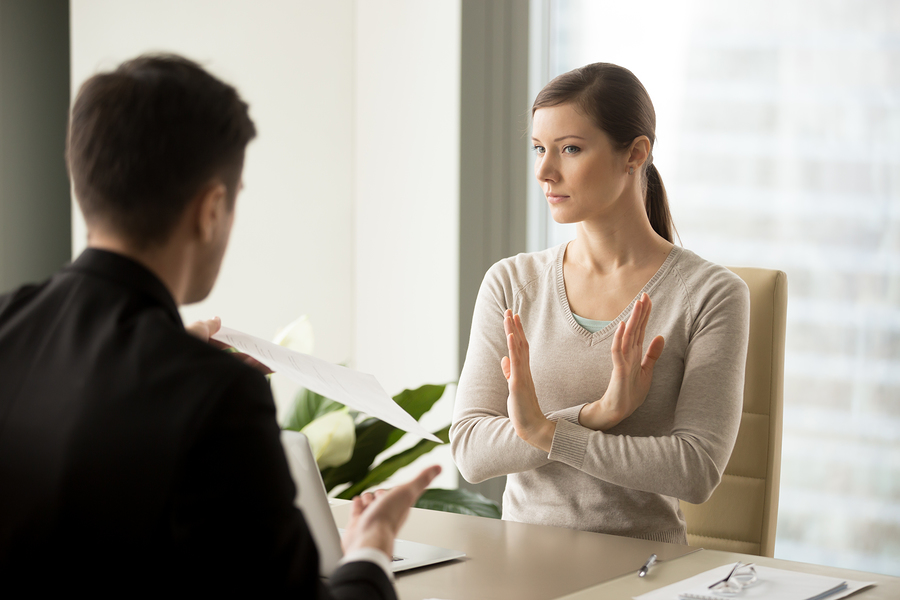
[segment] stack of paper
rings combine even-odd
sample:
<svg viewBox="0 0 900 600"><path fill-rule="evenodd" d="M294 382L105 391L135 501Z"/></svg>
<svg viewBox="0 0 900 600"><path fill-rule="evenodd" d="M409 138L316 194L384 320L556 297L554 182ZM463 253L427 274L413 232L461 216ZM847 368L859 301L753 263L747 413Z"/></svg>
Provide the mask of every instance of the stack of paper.
<svg viewBox="0 0 900 600"><path fill-rule="evenodd" d="M735 565L730 563L679 582L636 597L635 600L720 600L734 598L742 600L747 599L764 598L768 600L834 600L845 597L859 590L874 585L874 582L863 582L797 572L762 566L755 566L758 578L757 582L743 589L737 595L717 593L709 589L709 585L726 577Z"/></svg>

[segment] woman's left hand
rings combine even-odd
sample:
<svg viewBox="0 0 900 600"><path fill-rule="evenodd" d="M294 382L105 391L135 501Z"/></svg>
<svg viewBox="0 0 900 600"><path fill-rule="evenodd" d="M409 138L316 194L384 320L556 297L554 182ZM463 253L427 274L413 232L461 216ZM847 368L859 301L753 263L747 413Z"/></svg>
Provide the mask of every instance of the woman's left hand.
<svg viewBox="0 0 900 600"><path fill-rule="evenodd" d="M545 451L550 451L556 424L544 416L537 399L529 363L529 349L520 317L507 310L504 316L504 328L507 340L509 356L501 358L501 369L508 382L509 395L507 405L509 417L519 437L530 444Z"/></svg>
<svg viewBox="0 0 900 600"><path fill-rule="evenodd" d="M607 390L599 400L587 404L583 407L579 416L580 424L596 431L604 431L616 425L631 415L645 400L650 388L654 366L660 357L665 346L665 339L661 336L657 336L653 339L644 354L643 342L652 306L649 296L644 292L637 301L627 322L620 322L614 336L611 350L613 369Z"/></svg>

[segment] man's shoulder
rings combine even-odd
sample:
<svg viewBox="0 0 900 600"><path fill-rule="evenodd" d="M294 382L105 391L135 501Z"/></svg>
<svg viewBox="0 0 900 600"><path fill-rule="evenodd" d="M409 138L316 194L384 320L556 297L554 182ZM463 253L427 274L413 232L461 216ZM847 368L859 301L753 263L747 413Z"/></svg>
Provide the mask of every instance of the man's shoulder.
<svg viewBox="0 0 900 600"><path fill-rule="evenodd" d="M15 307L27 302L44 288L47 284L47 281L42 284L27 284L22 286L17 289L9 291L0 295L0 317L5 314L15 309Z"/></svg>
<svg viewBox="0 0 900 600"><path fill-rule="evenodd" d="M41 301L40 299L53 285L58 273L53 276L41 282L33 283L26 283L17 288L0 293L0 328L5 320L9 320L15 317L18 312Z"/></svg>
<svg viewBox="0 0 900 600"><path fill-rule="evenodd" d="M135 338L148 340L138 351L143 354L148 367L156 376L167 380L164 385L176 386L180 384L188 389L194 390L193 397L198 400L207 395L217 396L238 390L251 397L258 397L268 390L266 379L262 373L240 361L230 352L216 348L198 339L180 327L169 327L162 315L157 320L148 314L147 319L139 327L156 330L156 334L152 338L141 331L136 332Z"/></svg>
<svg viewBox="0 0 900 600"><path fill-rule="evenodd" d="M44 374L63 380L78 376L87 395L94 396L100 392L132 397L168 396L193 406L215 399L230 387L266 388L264 376L227 353L186 333L176 309L140 288L130 288L100 276L66 268L41 284L22 287L0 298L0 357L11 352L10 361L43 365ZM21 378L23 385L34 387L33 376L20 373L11 376ZM111 388L107 383L114 380L117 384Z"/></svg>

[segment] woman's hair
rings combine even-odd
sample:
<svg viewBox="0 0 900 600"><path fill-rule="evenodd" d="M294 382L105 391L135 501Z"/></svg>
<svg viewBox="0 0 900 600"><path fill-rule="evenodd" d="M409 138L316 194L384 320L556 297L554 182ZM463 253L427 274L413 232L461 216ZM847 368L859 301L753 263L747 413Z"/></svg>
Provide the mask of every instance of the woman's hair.
<svg viewBox="0 0 900 600"><path fill-rule="evenodd" d="M537 109L573 102L582 112L594 121L595 125L609 136L614 144L624 150L639 136L645 136L650 140L651 151L641 170L642 184L647 214L654 231L669 242L673 242L672 233L674 226L668 205L666 191L659 173L653 163L652 149L655 142L655 112L647 91L630 70L610 63L593 63L558 76L548 83L537 96L532 107L532 117Z"/></svg>

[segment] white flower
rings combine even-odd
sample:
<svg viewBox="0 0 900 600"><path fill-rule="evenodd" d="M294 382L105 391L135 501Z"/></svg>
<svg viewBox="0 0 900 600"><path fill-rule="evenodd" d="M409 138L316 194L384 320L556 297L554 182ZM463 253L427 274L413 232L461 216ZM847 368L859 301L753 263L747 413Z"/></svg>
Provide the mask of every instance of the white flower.
<svg viewBox="0 0 900 600"><path fill-rule="evenodd" d="M275 336L274 343L298 352L306 354L312 354L314 345L314 338L312 326L307 315L303 315L284 328Z"/></svg>
<svg viewBox="0 0 900 600"><path fill-rule="evenodd" d="M349 461L352 455L356 440L355 435L355 424L347 408L327 413L307 424L301 430L307 437L320 470L329 467L340 466Z"/></svg>

